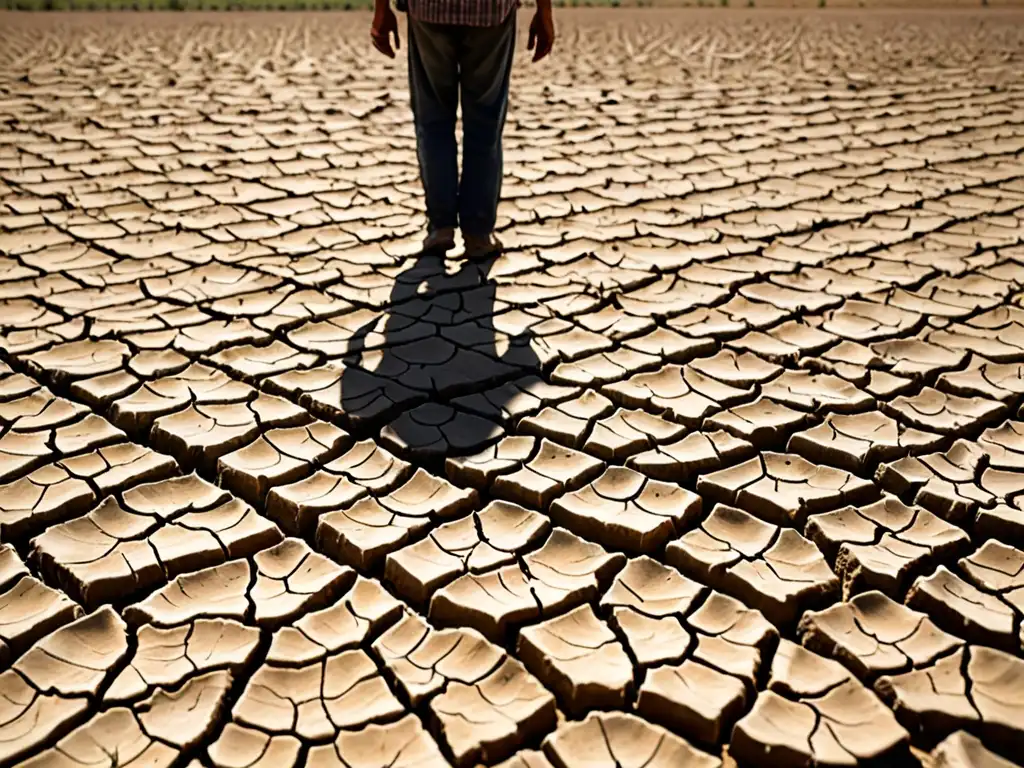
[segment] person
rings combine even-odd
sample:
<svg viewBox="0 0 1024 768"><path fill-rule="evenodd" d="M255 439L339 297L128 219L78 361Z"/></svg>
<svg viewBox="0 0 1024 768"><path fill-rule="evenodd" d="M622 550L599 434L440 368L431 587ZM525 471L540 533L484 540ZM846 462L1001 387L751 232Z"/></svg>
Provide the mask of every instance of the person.
<svg viewBox="0 0 1024 768"><path fill-rule="evenodd" d="M502 181L502 136L508 104L509 81L514 49L518 0L408 0L408 62L411 103L414 119L418 161L426 201L427 233L423 250L446 252L454 247L455 227L461 227L467 258L485 258L502 248L494 233ZM392 59L400 45L397 17L386 0L377 0L370 34L375 49ZM551 0L539 0L529 28L528 49L533 50L534 63L551 53L555 37ZM463 127L462 174L459 178L455 129L460 90Z"/></svg>

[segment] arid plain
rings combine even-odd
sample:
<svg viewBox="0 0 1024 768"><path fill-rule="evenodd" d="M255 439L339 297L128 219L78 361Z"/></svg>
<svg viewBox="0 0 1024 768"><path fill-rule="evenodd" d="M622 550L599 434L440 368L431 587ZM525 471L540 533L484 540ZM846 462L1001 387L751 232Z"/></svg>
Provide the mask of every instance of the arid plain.
<svg viewBox="0 0 1024 768"><path fill-rule="evenodd" d="M404 66L371 53L367 14L3 14L0 26L0 763L66 767L317 768L631 768L900 765L1007 767L1024 748L1024 196L1024 11L978 10L557 10L560 37L552 60L530 66L521 37L505 141L506 178L498 225L506 252L483 263L421 254L422 207Z"/></svg>

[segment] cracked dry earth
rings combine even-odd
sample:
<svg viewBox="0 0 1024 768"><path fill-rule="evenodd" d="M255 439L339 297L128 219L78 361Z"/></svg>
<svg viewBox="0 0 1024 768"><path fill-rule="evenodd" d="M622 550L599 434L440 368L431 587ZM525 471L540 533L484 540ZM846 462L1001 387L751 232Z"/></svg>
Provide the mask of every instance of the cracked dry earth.
<svg viewBox="0 0 1024 768"><path fill-rule="evenodd" d="M422 209L403 67L368 55L365 15L0 16L0 763L64 767L317 768L674 768L678 766L1009 766L1024 750L1024 20L1014 13L717 13L558 12L562 38L549 66L516 65L506 144L506 183L499 224L507 252L482 264L418 255Z"/></svg>

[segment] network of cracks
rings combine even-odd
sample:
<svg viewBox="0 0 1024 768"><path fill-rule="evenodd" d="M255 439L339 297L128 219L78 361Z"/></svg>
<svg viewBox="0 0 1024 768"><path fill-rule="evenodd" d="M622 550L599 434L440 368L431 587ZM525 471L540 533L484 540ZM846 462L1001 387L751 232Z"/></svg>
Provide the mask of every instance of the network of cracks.
<svg viewBox="0 0 1024 768"><path fill-rule="evenodd" d="M708 15L682 11L559 14L560 49L546 69L517 63L505 145L506 183L498 218L504 253L479 262L419 252L423 210L402 65L370 60L361 16L2 18L0 41L0 764L67 767L322 768L675 768L679 766L1011 766L1024 749L1024 32L1017 15L863 12L845 14Z"/></svg>

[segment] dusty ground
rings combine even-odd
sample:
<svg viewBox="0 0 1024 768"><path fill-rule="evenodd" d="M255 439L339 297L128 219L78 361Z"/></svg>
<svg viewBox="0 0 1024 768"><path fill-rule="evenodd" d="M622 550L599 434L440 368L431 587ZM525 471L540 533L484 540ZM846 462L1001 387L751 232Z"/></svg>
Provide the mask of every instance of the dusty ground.
<svg viewBox="0 0 1024 768"><path fill-rule="evenodd" d="M486 765L574 768L714 766L722 753L751 766L911 764L962 728L1009 758L1023 748L1024 423L1015 421L1024 391L1024 15L988 12L562 12L556 58L515 70L500 225L507 253L482 264L417 256L422 207L402 66L369 55L365 15L0 16L0 573L0 764L409 768ZM961 733L939 748L949 765L984 765L980 743Z"/></svg>

